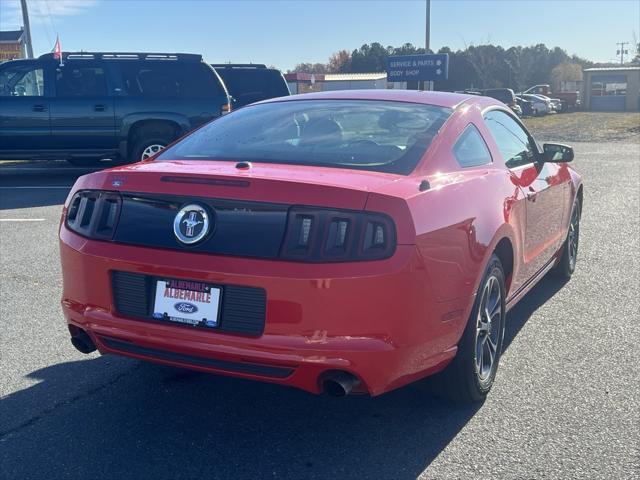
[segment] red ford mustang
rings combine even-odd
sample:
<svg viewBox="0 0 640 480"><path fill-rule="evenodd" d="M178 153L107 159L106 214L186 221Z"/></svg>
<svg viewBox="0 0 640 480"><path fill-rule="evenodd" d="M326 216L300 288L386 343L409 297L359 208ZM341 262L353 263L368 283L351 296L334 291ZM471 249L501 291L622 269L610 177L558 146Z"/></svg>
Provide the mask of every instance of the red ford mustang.
<svg viewBox="0 0 640 480"><path fill-rule="evenodd" d="M64 284L62 303L74 346L85 353L95 350L204 371L290 385L315 393L377 395L440 371L452 398L477 402L485 397L494 381L502 347L506 312L551 269L568 278L575 269L583 192L580 176L567 165L573 158L572 147L556 144L539 145L506 106L489 98L454 94L402 91L348 91L296 96L254 104L216 120L170 146L152 160L87 175L78 179L64 206L60 237Z"/></svg>

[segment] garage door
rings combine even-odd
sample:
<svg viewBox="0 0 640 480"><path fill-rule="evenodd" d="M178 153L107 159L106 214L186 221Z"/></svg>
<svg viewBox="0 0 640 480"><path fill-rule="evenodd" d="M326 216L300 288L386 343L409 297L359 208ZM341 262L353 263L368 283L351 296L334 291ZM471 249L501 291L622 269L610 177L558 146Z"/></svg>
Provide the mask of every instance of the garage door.
<svg viewBox="0 0 640 480"><path fill-rule="evenodd" d="M590 109L597 111L626 111L627 75L592 75L590 89L591 87Z"/></svg>

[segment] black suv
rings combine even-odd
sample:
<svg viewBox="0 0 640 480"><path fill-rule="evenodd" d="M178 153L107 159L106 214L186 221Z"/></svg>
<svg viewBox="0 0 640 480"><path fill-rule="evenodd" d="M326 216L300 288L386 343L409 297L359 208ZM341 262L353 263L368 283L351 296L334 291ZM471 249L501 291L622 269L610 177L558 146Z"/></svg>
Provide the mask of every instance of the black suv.
<svg viewBox="0 0 640 480"><path fill-rule="evenodd" d="M49 54L30 60L14 60L0 65L0 159L21 159L25 158L66 159L75 164L91 164L105 158L126 161L136 161L149 157L179 137L198 126L229 111L231 107L230 98L223 83L213 68L203 62L201 56L192 54L83 53L63 53L62 63Z"/></svg>
<svg viewBox="0 0 640 480"><path fill-rule="evenodd" d="M211 64L222 79L232 99L234 108L241 107L259 101L276 97L289 96L290 92L286 82L282 74L278 69L268 68L263 64Z"/></svg>
<svg viewBox="0 0 640 480"><path fill-rule="evenodd" d="M481 95L487 96L498 100L508 106L513 110L517 112L519 109L514 91L508 88L494 88L490 89L486 89L481 91Z"/></svg>

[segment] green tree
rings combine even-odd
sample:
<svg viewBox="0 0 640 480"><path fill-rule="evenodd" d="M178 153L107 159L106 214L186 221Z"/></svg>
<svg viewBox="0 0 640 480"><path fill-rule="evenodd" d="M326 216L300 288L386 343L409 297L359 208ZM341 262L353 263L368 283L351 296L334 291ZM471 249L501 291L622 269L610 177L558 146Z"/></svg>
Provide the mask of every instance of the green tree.
<svg viewBox="0 0 640 480"><path fill-rule="evenodd" d="M385 71L386 68L387 58L393 51L393 47L384 47L379 43L375 42L370 45L366 44L362 45L359 49L355 49L352 53L351 58L351 72L357 73L380 72Z"/></svg>
<svg viewBox="0 0 640 480"><path fill-rule="evenodd" d="M393 48L391 55L402 55L421 54L425 54L425 49L416 47L410 43L404 43L401 47L397 48Z"/></svg>
<svg viewBox="0 0 640 480"><path fill-rule="evenodd" d="M593 66L594 63L575 55L569 56L566 51L558 47L550 49L544 44L528 46L513 46L505 50L502 46L488 45L472 45L462 50L453 51L448 47L441 48L438 53L447 53L449 57L449 76L447 80L439 80L434 84L437 90L458 90L503 87L511 88L517 92L537 84L554 84L567 76L577 77L579 70ZM386 68L388 55L399 55L424 54L425 50L407 42L399 47L387 46L374 42L355 49L351 54L345 49L333 54L326 63L302 63L296 66L294 71L310 73L384 72ZM570 63L572 67L555 67ZM640 63L640 55L633 60Z"/></svg>

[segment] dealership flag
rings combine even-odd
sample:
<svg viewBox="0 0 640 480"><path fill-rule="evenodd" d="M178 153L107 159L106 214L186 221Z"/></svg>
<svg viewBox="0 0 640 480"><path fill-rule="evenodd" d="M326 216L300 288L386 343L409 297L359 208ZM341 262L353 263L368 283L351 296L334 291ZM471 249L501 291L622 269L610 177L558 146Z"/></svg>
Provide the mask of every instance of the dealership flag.
<svg viewBox="0 0 640 480"><path fill-rule="evenodd" d="M56 41L53 50L53 58L59 60L61 65L63 64L62 57L61 45L59 39L59 37L56 37Z"/></svg>

